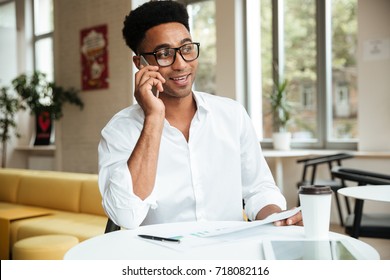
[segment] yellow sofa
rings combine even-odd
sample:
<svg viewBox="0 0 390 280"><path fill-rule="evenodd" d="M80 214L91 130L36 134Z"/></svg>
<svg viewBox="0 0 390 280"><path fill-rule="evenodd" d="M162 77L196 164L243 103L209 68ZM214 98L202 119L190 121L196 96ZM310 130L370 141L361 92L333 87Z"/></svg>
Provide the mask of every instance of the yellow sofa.
<svg viewBox="0 0 390 280"><path fill-rule="evenodd" d="M6 216L8 210L16 206L23 205L28 206L33 208L37 207L47 209L48 213L42 216L34 217L28 217L12 220L9 224L9 231L8 229L10 251L11 253L13 244L19 240L34 236L55 234L68 235L77 237L80 242L87 239L104 233L107 219L101 203L101 197L98 186L97 174L86 174L65 172L45 171L40 171L16 169L0 169L0 210Z"/></svg>

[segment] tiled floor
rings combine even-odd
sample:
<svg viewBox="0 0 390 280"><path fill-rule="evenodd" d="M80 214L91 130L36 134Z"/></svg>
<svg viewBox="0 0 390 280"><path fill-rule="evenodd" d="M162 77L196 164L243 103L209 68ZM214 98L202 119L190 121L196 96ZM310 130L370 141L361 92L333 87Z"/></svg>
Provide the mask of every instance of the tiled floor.
<svg viewBox="0 0 390 280"><path fill-rule="evenodd" d="M390 239L367 238L366 238L362 237L358 239L370 245L375 248L378 252L382 260L390 260ZM344 234L344 228L339 225L335 224L331 224L330 229L331 231L339 233Z"/></svg>

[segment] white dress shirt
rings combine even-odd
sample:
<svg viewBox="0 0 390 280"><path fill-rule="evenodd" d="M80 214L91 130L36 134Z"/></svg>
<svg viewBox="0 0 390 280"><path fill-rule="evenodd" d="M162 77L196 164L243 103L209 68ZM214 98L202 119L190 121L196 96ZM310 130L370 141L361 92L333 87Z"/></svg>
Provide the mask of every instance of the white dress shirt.
<svg viewBox="0 0 390 280"><path fill-rule="evenodd" d="M138 104L130 106L116 114L102 131L102 136L99 146L99 186L103 199L103 206L107 214L116 224L129 229L142 225L171 222L211 220L243 220L242 198L245 202L245 210L248 218L254 220L259 210L269 204L279 205L282 209L286 209L286 202L276 185L262 152L250 119L244 108L237 101L200 92L194 92L197 107L197 111L191 123L188 143L180 131L171 125L165 120L160 148L155 185L152 193L144 201L134 194L131 175L127 166L127 162L134 148L142 130L144 119L144 113Z"/></svg>

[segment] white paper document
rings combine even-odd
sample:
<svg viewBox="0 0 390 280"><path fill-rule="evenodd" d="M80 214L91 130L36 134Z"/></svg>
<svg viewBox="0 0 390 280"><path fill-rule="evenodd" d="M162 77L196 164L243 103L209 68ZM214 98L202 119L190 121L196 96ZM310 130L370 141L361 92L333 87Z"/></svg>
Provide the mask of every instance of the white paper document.
<svg viewBox="0 0 390 280"><path fill-rule="evenodd" d="M217 228L206 224L205 226L196 231L192 230L184 232L169 232L171 233L166 232L161 235L163 236L180 240L180 243L172 242L163 242L154 240L142 239L146 242L165 247L178 251L184 252L190 249L214 245L221 243L230 241L232 236L234 241L238 237L233 235L228 237L227 234L240 232L241 231L254 228L280 220L288 218L294 215L300 211L300 207L290 210L273 214L265 219L251 222L244 222L232 226L228 226Z"/></svg>
<svg viewBox="0 0 390 280"><path fill-rule="evenodd" d="M277 221L286 219L294 215L300 211L300 207L298 207L293 209L278 213L275 213L267 217L266 219L262 220L258 220L246 223L241 224L243 225L221 228L219 228L199 233L198 234L197 236L202 237L212 237L231 233L259 226Z"/></svg>

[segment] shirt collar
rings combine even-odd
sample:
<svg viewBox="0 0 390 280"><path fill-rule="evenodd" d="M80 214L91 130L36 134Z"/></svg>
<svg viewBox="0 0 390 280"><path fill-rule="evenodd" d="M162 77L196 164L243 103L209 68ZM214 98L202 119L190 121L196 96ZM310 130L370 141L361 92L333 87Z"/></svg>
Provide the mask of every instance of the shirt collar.
<svg viewBox="0 0 390 280"><path fill-rule="evenodd" d="M193 96L195 100L197 108L196 115L193 117L200 121L201 120L203 119L210 110L210 108L205 99L203 95L208 93L205 93L197 91L193 91ZM169 126L170 126L169 122L165 119L165 124Z"/></svg>
<svg viewBox="0 0 390 280"><path fill-rule="evenodd" d="M203 96L202 93L195 91L193 91L193 95L196 103L197 104L197 108L200 113L206 113L210 111L210 109Z"/></svg>

